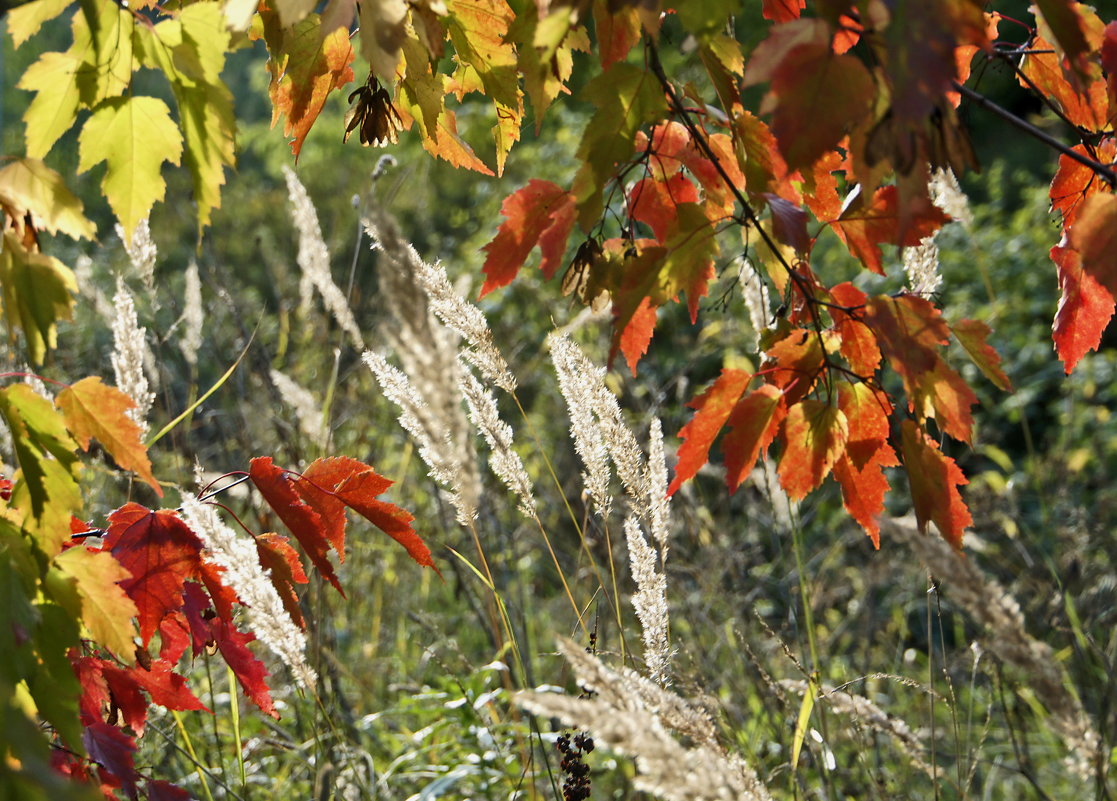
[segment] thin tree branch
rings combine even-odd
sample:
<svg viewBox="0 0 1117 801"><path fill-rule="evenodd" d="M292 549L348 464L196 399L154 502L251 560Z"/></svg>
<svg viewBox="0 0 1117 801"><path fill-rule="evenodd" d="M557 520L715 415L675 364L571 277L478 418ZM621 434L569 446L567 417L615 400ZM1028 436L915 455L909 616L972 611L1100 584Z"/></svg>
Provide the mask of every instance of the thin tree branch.
<svg viewBox="0 0 1117 801"><path fill-rule="evenodd" d="M969 100L986 109L1028 134L1052 148L1092 170L1112 188L1117 188L1117 173L1110 167L1077 151L1005 109L983 95L954 80L953 88Z"/></svg>

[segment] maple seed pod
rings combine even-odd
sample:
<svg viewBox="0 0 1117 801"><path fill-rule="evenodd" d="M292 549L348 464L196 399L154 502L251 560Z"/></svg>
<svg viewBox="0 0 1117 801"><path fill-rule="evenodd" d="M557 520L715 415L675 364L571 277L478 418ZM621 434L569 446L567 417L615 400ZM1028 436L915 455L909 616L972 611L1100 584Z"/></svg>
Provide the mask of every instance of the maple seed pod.
<svg viewBox="0 0 1117 801"><path fill-rule="evenodd" d="M582 303L590 306L594 312L600 311L611 300L608 291L595 283L594 268L600 263L603 253L600 243L590 236L581 244L573 260L562 278L561 289L563 296L575 294Z"/></svg>
<svg viewBox="0 0 1117 801"><path fill-rule="evenodd" d="M348 99L350 106L345 118L346 126L342 142L346 142L353 131L359 128L361 145L378 147L398 142L398 133L402 128L402 120L393 105L388 91L381 85L371 72L366 83L351 93Z"/></svg>

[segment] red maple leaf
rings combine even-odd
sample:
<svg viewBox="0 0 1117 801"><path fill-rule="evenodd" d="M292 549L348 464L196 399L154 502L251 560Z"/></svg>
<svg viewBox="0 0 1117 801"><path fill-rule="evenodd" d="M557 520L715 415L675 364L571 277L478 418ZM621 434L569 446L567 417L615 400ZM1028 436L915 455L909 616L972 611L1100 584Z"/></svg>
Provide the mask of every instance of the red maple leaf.
<svg viewBox="0 0 1117 801"><path fill-rule="evenodd" d="M194 577L200 568L202 545L194 533L173 511L165 510L154 512L136 503L129 503L108 515L109 524L103 545L132 576L119 584L136 605L142 643L146 647L166 613L181 608L183 601L183 585L186 579Z"/></svg>
<svg viewBox="0 0 1117 801"><path fill-rule="evenodd" d="M800 18L801 11L806 7L805 0L763 0L762 13L764 18L779 23L786 22Z"/></svg>
<svg viewBox="0 0 1117 801"><path fill-rule="evenodd" d="M772 130L778 142L780 151L791 170L810 167L826 153L834 148L850 130L870 112L875 90L872 76L862 62L853 56L836 54L831 45L832 32L829 25L822 19L800 19L773 26L767 38L756 47L746 69L746 85L770 81L771 95L765 102L767 107L774 108Z"/></svg>
<svg viewBox="0 0 1117 801"><path fill-rule="evenodd" d="M164 780L146 781L145 788L149 801L190 801L193 797L189 792L178 786Z"/></svg>
<svg viewBox="0 0 1117 801"><path fill-rule="evenodd" d="M1107 192L1094 194L1087 198L1081 207L1074 225L1069 228L1067 234L1070 246L1080 253L1082 270L1094 278L1113 295L1117 297L1117 195Z"/></svg>
<svg viewBox="0 0 1117 801"><path fill-rule="evenodd" d="M300 543L317 569L344 597L344 593L328 555L330 544L327 538L321 515L301 500L292 480L285 471L275 465L270 457L258 457L251 460L249 476L267 502Z"/></svg>
<svg viewBox="0 0 1117 801"><path fill-rule="evenodd" d="M174 671L174 664L162 658L153 662L148 670L136 665L130 667L127 671L131 680L149 694L152 702L171 710L191 711L196 710L209 711L187 686L185 677Z"/></svg>
<svg viewBox="0 0 1117 801"><path fill-rule="evenodd" d="M1064 228L1074 225L1079 207L1086 198L1104 188L1103 182L1093 169L1062 153L1059 158L1059 165L1051 184L1049 191L1052 208L1062 214ZM1076 145L1072 150L1106 164L1113 163L1117 156L1117 139L1111 137L1102 141L1092 152L1083 145Z"/></svg>
<svg viewBox="0 0 1117 801"><path fill-rule="evenodd" d="M831 308L831 314L835 321L835 329L840 337L839 352L849 363L854 372L864 378L872 377L879 366L882 356L875 334L861 318L869 296L846 281L830 289L831 301L845 308Z"/></svg>
<svg viewBox="0 0 1117 801"><path fill-rule="evenodd" d="M901 426L903 462L909 478L914 508L920 529L925 533L928 522L934 522L941 535L956 548L960 548L965 528L973 522L957 487L969 483L954 460L942 453L937 442L925 433L914 421L904 420Z"/></svg>
<svg viewBox="0 0 1117 801"><path fill-rule="evenodd" d="M209 625L213 640L225 661L233 671L245 692L261 711L278 720L279 715L274 706L266 680L268 671L261 661L254 656L247 646L255 637L250 633L242 633L221 618L214 618Z"/></svg>
<svg viewBox="0 0 1117 801"><path fill-rule="evenodd" d="M900 465L894 450L888 444L881 444L860 468L856 465L848 452L838 459L833 468L833 474L841 488L844 508L865 530L875 546L879 550L879 518L884 509L884 498L890 488L882 468Z"/></svg>
<svg viewBox="0 0 1117 801"><path fill-rule="evenodd" d="M85 727L82 737L83 744L90 759L99 765L103 783L121 787L131 800L137 798L136 780L139 778L134 766L135 740L115 727L98 720Z"/></svg>
<svg viewBox="0 0 1117 801"><path fill-rule="evenodd" d="M265 533L254 538L261 567L266 570L282 601L284 607L294 622L302 628L306 627L294 587L295 583L304 584L309 582L297 553L286 538L274 533Z"/></svg>
<svg viewBox="0 0 1117 801"><path fill-rule="evenodd" d="M142 736L145 726L148 708L147 698L129 672L101 659L101 670L110 692L112 709L119 711L124 721L133 731L137 737Z"/></svg>
<svg viewBox="0 0 1117 801"><path fill-rule="evenodd" d="M191 644L191 629L186 617L182 611L175 611L165 616L159 626L159 632L161 640L159 658L171 664L175 664Z"/></svg>
<svg viewBox="0 0 1117 801"><path fill-rule="evenodd" d="M678 448L675 476L668 489L668 495L674 494L683 483L693 477L708 460L709 449L721 431L752 377L748 371L726 368L710 388L688 402L689 407L696 410L696 415L677 433L684 443Z"/></svg>
<svg viewBox="0 0 1117 801"><path fill-rule="evenodd" d="M487 255L483 269L486 279L479 293L482 297L494 289L507 285L514 279L533 248L538 245L543 253L540 267L547 279L552 278L562 261L567 241L577 216L574 196L554 183L534 178L527 185L506 197L501 206L501 212L507 219L500 225L496 237L483 248Z"/></svg>
<svg viewBox="0 0 1117 801"><path fill-rule="evenodd" d="M1082 269L1080 253L1062 243L1052 248L1049 254L1057 267L1061 296L1053 325L1053 339L1059 356L1064 364L1065 371L1068 375L1088 351L1096 350L1115 310L1114 296L1091 275Z"/></svg>
<svg viewBox="0 0 1117 801"><path fill-rule="evenodd" d="M782 432L783 452L777 468L781 483L792 500L801 500L820 485L844 450L848 437L848 424L844 414L837 406L808 398L790 407L784 420Z"/></svg>
<svg viewBox="0 0 1117 801"><path fill-rule="evenodd" d="M764 365L770 382L785 392L787 405L793 405L810 392L824 367L824 354L819 335L815 331L804 328L793 328L782 338L769 347L765 352L766 359Z"/></svg>
<svg viewBox="0 0 1117 801"><path fill-rule="evenodd" d="M787 408L784 396L778 388L770 384L766 384L742 397L737 403L727 421L729 429L721 444L727 473L726 480L731 493L737 489L776 436L787 413Z"/></svg>
<svg viewBox="0 0 1117 801"><path fill-rule="evenodd" d="M898 191L895 186L885 186L877 189L870 204L866 206L863 198L859 197L853 202L849 203L838 219L831 221L831 226L846 245L852 255L858 258L867 269L885 276L881 244L893 244L906 247L916 245L951 219L937 208L928 204L923 214L909 221L901 237L901 226Z"/></svg>
<svg viewBox="0 0 1117 801"><path fill-rule="evenodd" d="M337 503L352 509L401 544L412 558L422 566L435 567L429 549L410 525L414 518L399 506L376 499L393 483L379 474L370 466L347 456L316 460L303 475L304 481L295 482L296 490L307 499L315 499L314 503L321 507L323 515L332 518L339 513ZM344 507L339 511L344 522ZM335 547L341 552L342 547L335 543Z"/></svg>
<svg viewBox="0 0 1117 801"><path fill-rule="evenodd" d="M677 219L679 203L696 203L699 198L697 188L686 175L677 172L665 180L650 178L640 179L628 192L628 213L631 218L648 225L659 242L665 242L672 225Z"/></svg>

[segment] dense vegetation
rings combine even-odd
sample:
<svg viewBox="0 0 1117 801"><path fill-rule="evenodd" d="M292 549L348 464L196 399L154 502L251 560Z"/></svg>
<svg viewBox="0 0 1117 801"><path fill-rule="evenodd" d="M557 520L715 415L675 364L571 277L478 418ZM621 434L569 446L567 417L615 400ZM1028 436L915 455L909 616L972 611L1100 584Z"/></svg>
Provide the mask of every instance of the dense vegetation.
<svg viewBox="0 0 1117 801"><path fill-rule="evenodd" d="M0 644L0 798L38 798L562 798L1108 797L1114 724L1114 431L1112 190L1117 24L1074 2L1018 3L700 3L661 16L658 3L405 2L140 5L33 0L5 17L0 179L5 356Z"/></svg>

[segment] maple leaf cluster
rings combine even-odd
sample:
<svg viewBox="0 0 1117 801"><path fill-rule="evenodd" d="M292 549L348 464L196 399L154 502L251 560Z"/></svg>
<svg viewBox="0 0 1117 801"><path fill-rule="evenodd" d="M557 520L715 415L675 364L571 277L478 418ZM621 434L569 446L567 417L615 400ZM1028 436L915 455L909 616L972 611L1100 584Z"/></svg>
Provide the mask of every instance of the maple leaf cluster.
<svg viewBox="0 0 1117 801"><path fill-rule="evenodd" d="M92 529L75 516L80 510L78 450L88 450L94 437L121 469L132 471L162 496L135 422L127 414L134 404L125 394L93 377L63 388L52 402L21 383L0 390L0 415L11 432L19 469L13 480L0 481L0 536L13 561L5 563L4 582L12 586L2 634L13 670L2 673L2 682L25 681L41 716L54 726L56 741L50 763L63 775L99 786L108 799L119 789L129 798L183 799L189 796L174 785L146 777L135 765L134 755L152 703L170 710L206 710L178 666L187 652L194 658L206 651L220 653L245 692L263 713L278 717L267 682L268 670L248 646L256 635L243 629L237 609L246 603L198 534L176 510L152 510L132 501L109 514L106 529ZM295 627L306 628L295 586L307 583L310 565L342 592L329 552L344 561L347 510L353 510L401 544L419 565L434 567L430 552L411 526L413 518L404 510L378 498L392 483L366 464L347 457L320 458L300 474L278 468L269 457L259 457L245 473L310 562L306 566L295 545L285 534L251 534L257 563L243 568L272 586ZM78 637L78 625L84 626L88 639ZM103 535L99 545L89 545L95 535Z"/></svg>
<svg viewBox="0 0 1117 801"><path fill-rule="evenodd" d="M582 164L568 188L536 179L504 199L502 225L486 249L482 295L509 284L538 245L545 279L559 273L576 224L585 236L563 278L563 291L613 308L612 355L622 354L633 372L650 345L659 308L684 296L693 322L732 232L782 300L783 314L763 333L758 370L728 369L690 404L696 415L683 429L672 493L697 473L720 436L729 490L735 490L772 446L778 448L778 476L792 500L802 500L832 474L840 487L845 507L879 548L879 516L897 466L907 474L916 516L959 548L970 516L959 490L967 479L943 447L943 437L971 443L974 392L945 356L954 340L996 387L1011 390L984 323L946 319L929 298L909 294L868 296L850 281L830 286L811 268L811 252L823 232L833 232L867 271L885 276L884 246L919 246L952 219L931 198L931 177L978 166L957 111L974 56L1024 58L1017 70L1021 85L1039 94L1082 136L1082 144L1066 148L1051 188L1052 206L1063 214L1064 240L1051 249L1063 294L1054 325L1054 342L1068 372L1086 351L1097 346L1114 310L1117 198L1113 196L1114 122L1117 110L1117 22L1104 25L1090 8L1074 3L1039 3L1029 41L1017 46L998 40L1001 18L975 1L912 4L816 2L814 17L802 16L807 3L766 2L762 13L775 24L749 55L712 22L719 13L677 9L681 24L695 37L720 110L690 85L679 91L662 70L655 42L658 23L633 8L595 9L601 73L583 91L597 109L577 152ZM758 114L746 109L740 92L751 85L768 87ZM643 35L645 67L623 60ZM605 236L608 219L622 219L620 236ZM900 394L884 391L891 374L899 378Z"/></svg>
<svg viewBox="0 0 1117 801"><path fill-rule="evenodd" d="M133 763L136 741L143 733L151 703L172 710L207 710L186 685L186 678L175 668L186 652L195 658L205 651L220 653L246 694L267 716L278 717L267 682L268 670L247 646L256 636L238 627L236 609L243 602L223 578L223 569L210 558L200 539L175 510L152 510L132 502L110 513L102 545L94 549L76 548L114 559L119 569L119 587L135 611L140 637L132 652L89 649L70 656L81 687L80 718L88 761L62 749L54 753L55 768L77 779L91 779L94 774L108 797L118 788L134 799L141 776ZM342 588L328 554L331 549L343 561L347 509L354 510L404 546L419 565L434 567L429 550L410 525L413 518L404 510L376 498L392 484L367 465L347 457L319 458L300 475L278 468L268 456L253 459L247 475L277 517L293 535L316 570L342 593ZM309 581L298 551L286 536L271 532L252 535L261 571L276 589L287 613L299 627L306 628L295 587ZM148 798L185 798L187 794L169 784L147 781ZM152 649L158 634L158 651Z"/></svg>

